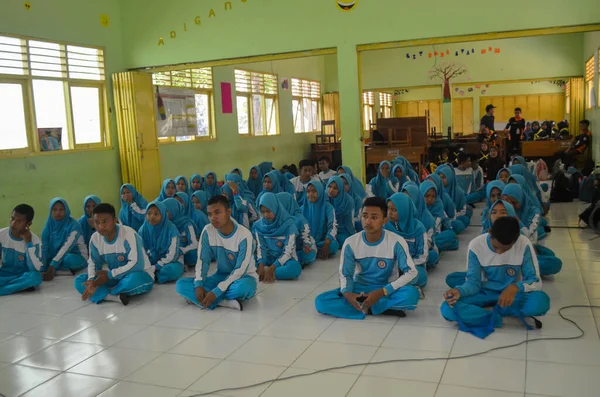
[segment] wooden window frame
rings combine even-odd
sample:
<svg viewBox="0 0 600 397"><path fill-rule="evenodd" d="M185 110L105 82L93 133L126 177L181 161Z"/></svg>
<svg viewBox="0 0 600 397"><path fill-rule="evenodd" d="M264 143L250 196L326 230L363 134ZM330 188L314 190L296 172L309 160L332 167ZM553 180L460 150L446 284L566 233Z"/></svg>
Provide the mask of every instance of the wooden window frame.
<svg viewBox="0 0 600 397"><path fill-rule="evenodd" d="M247 134L239 132L239 121L238 124L238 134L242 137L271 137L280 135L279 116L279 106L278 75L276 74L264 72L260 72L238 68L234 68L234 81L236 71L265 76L266 75L272 77L276 83L275 86L275 94L266 93L265 91L253 91L252 87L249 91L240 91L236 80L236 82L236 105L238 97L244 97L247 99L248 113L248 132ZM261 96L261 118L263 122L264 134L257 134L254 127L253 96ZM269 134L267 130L267 124L268 126L266 100L269 99L273 100L275 121L275 134ZM249 86L253 86L251 82Z"/></svg>

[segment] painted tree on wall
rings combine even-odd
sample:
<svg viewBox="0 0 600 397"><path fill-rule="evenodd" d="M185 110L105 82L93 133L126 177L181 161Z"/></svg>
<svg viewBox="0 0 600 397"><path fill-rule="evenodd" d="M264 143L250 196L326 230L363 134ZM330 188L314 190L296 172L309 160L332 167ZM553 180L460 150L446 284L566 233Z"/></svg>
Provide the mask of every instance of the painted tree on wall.
<svg viewBox="0 0 600 397"><path fill-rule="evenodd" d="M443 81L444 85L443 92L443 102L451 102L450 80L460 75L466 74L468 72L467 68L463 65L453 62L446 62L444 61L437 65L432 68L428 73L429 78L433 80L437 79Z"/></svg>

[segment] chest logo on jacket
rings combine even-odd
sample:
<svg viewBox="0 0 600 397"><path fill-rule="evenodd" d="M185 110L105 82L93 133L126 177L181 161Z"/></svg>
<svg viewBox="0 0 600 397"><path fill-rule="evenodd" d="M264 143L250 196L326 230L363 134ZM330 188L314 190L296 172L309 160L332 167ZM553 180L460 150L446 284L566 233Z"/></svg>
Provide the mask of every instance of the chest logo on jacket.
<svg viewBox="0 0 600 397"><path fill-rule="evenodd" d="M382 260L378 262L378 267L382 269L384 269L386 266L386 262Z"/></svg>
<svg viewBox="0 0 600 397"><path fill-rule="evenodd" d="M228 259L231 261L235 260L234 259L234 255L231 253L228 254Z"/></svg>
<svg viewBox="0 0 600 397"><path fill-rule="evenodd" d="M119 262L123 262L125 259L123 255L119 255L117 258L117 259Z"/></svg>
<svg viewBox="0 0 600 397"><path fill-rule="evenodd" d="M509 267L506 272L508 276L512 277L515 276L516 272L515 271L512 267Z"/></svg>

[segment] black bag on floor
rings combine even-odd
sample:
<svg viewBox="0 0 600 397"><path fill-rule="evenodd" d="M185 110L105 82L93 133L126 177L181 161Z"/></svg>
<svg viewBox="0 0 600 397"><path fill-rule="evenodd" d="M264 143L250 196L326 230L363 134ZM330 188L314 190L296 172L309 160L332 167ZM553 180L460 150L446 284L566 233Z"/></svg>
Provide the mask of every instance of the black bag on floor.
<svg viewBox="0 0 600 397"><path fill-rule="evenodd" d="M569 178L559 169L553 176L553 185L551 193L550 202L573 202L573 195L570 189L571 184Z"/></svg>
<svg viewBox="0 0 600 397"><path fill-rule="evenodd" d="M583 178L583 174L579 172L574 172L576 173L571 174L570 178L569 189L571 192L573 198L579 198L579 189Z"/></svg>
<svg viewBox="0 0 600 397"><path fill-rule="evenodd" d="M594 181L595 179L594 175L589 175L591 176L586 177L580 186L579 197L580 201L591 203L593 200L594 193L596 189L594 185Z"/></svg>

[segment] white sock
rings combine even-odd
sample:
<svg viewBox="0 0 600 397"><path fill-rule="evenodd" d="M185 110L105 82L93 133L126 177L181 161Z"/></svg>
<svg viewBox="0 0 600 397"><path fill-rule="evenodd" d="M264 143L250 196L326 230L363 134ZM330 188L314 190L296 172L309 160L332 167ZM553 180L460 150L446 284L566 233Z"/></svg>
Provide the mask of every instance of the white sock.
<svg viewBox="0 0 600 397"><path fill-rule="evenodd" d="M120 304L122 303L118 295L113 295L109 294L103 299L106 301L115 302Z"/></svg>
<svg viewBox="0 0 600 397"><path fill-rule="evenodd" d="M218 305L218 306L230 308L238 310L241 310L241 306L239 302L236 300L231 300L223 299Z"/></svg>

